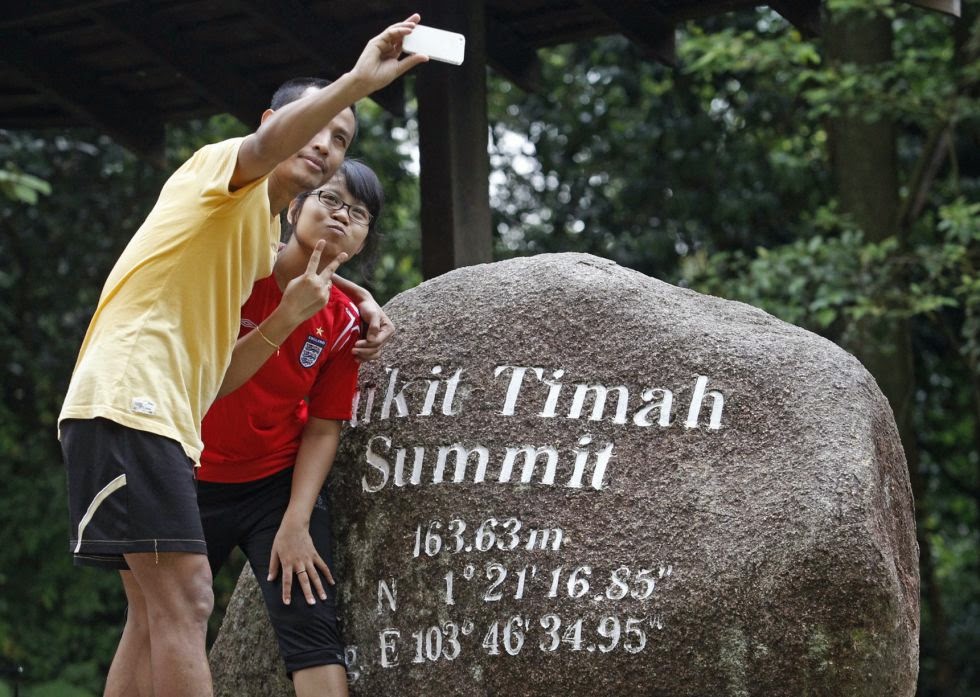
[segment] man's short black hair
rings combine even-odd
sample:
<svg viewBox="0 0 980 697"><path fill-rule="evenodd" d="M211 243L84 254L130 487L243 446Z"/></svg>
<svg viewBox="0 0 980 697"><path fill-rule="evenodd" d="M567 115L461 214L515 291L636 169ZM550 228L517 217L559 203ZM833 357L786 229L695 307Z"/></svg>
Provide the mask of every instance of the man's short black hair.
<svg viewBox="0 0 980 697"><path fill-rule="evenodd" d="M320 89L329 85L331 81L322 78L310 77L297 77L289 80L281 84L274 93L271 101L270 108L276 110L302 97L310 87Z"/></svg>

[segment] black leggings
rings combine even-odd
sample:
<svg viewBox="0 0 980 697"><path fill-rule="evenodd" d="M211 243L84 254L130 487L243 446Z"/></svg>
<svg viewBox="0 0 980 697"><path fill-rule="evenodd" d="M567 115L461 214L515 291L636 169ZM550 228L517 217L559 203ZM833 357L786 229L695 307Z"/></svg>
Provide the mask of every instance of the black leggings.
<svg viewBox="0 0 980 697"><path fill-rule="evenodd" d="M294 577L291 605L282 603L281 576L271 582L267 580L272 546L290 499L293 468L289 468L264 479L242 483L198 482L198 501L212 573L217 574L235 546L240 547L248 559L262 592L288 674L309 667L337 664L344 665L344 648L337 616L335 587L321 579L328 597L325 601L317 597L315 605L308 605ZM333 571L331 551L332 539L325 487L311 514L310 533L316 550Z"/></svg>

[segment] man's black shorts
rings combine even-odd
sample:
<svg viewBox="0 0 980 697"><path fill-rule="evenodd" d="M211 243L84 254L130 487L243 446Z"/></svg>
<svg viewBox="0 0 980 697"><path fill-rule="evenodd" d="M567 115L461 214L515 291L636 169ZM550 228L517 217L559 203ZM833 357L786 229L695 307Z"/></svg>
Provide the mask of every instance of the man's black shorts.
<svg viewBox="0 0 980 697"><path fill-rule="evenodd" d="M314 605L307 605L298 582L294 579L290 606L282 603L281 574L272 582L267 580L272 546L290 499L293 467L263 479L242 483L198 482L198 500L212 573L216 574L235 546L240 547L248 559L263 595L288 673L321 665L344 665L344 647L338 623L335 588L321 578L328 600L317 598ZM311 514L310 533L315 549L332 570L330 522L325 489L320 495Z"/></svg>
<svg viewBox="0 0 980 697"><path fill-rule="evenodd" d="M123 554L142 552L184 552L206 554L206 547L197 507L193 464L177 441L158 435L126 427L105 419L68 419L61 423L61 443L67 470L70 517L70 548L76 564L128 569Z"/></svg>

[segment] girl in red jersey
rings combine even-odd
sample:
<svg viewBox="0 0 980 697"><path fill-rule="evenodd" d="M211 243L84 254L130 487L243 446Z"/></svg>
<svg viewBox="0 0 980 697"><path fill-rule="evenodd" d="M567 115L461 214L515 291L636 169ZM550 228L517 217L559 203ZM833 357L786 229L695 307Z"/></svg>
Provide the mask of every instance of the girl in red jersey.
<svg viewBox="0 0 980 697"><path fill-rule="evenodd" d="M292 201L286 217L292 232L275 265L273 275L256 283L242 310L241 335L219 396L202 423L205 447L198 476L198 499L212 571L216 573L236 545L244 551L257 577L297 695L347 695L344 649L338 626L333 581L329 567L331 540L326 496L321 491L338 446L342 422L350 418L358 365L351 351L360 334L360 319L353 302L329 281L336 266L362 251L367 241L373 238L383 201L383 188L372 170L358 161L346 160L329 183Z"/></svg>

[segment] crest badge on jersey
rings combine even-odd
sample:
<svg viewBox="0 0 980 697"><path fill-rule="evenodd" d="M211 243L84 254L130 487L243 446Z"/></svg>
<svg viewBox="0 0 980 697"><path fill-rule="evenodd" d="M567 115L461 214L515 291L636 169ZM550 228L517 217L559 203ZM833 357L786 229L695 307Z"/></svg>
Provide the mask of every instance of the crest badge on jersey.
<svg viewBox="0 0 980 697"><path fill-rule="evenodd" d="M302 349L299 357L299 361L302 367L309 368L315 364L321 354L326 343L324 340L308 334L307 339Z"/></svg>

